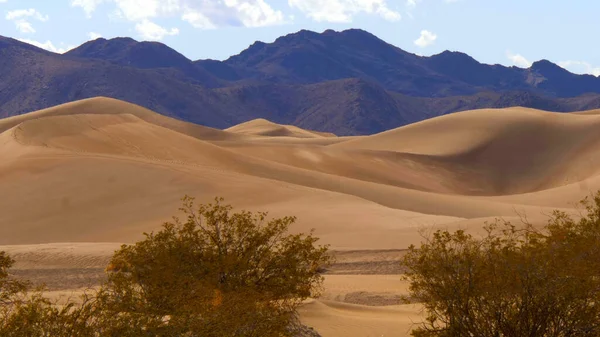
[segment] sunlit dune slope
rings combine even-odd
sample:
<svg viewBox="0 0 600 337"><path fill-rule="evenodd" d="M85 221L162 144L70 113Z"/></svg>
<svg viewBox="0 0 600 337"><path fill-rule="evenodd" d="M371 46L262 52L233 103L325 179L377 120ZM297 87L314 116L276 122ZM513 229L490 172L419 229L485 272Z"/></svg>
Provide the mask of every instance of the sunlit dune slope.
<svg viewBox="0 0 600 337"><path fill-rule="evenodd" d="M130 241L140 237L142 232L155 228L174 214L179 204L179 198L185 194L197 196L204 202L217 195L225 196L235 206L272 211L274 215L298 215L301 219L294 230L306 231L315 226L323 238L339 247L372 247L376 241L364 240L365 236L376 238L378 231L401 233L409 228L427 223L460 220L456 217L432 216L386 207L373 200L363 199L359 195L377 194L378 186L370 186L363 192L359 180L348 195L343 193L344 184L325 175L239 154L176 131L177 125L172 129L147 122L125 110L120 114L85 113L69 115L58 109L59 113L27 118L22 115L22 121L0 134L0 151L4 159L0 166L0 189L3 193L0 205L0 224L1 244L76 241ZM385 244L392 246L404 244L402 235L387 235L391 239ZM377 225L367 228L361 226L363 216L379 220ZM349 206L353 207L350 213L344 209Z"/></svg>
<svg viewBox="0 0 600 337"><path fill-rule="evenodd" d="M417 305L403 305L380 307L371 307L328 301L313 301L302 308L300 312L303 322L316 328L323 337L355 337L404 336L409 336L414 324L422 319L421 307Z"/></svg>
<svg viewBox="0 0 600 337"><path fill-rule="evenodd" d="M320 138L335 137L335 134L305 130L292 125L282 125L274 123L265 119L255 119L226 129L226 131L242 134L275 137L284 137L307 138Z"/></svg>
<svg viewBox="0 0 600 337"><path fill-rule="evenodd" d="M0 119L0 133L25 121L45 117L69 115L91 114L95 115L99 114L108 115L130 114L150 123L167 128L199 139L208 140L234 140L242 138L238 135L220 130L191 123L184 122L168 117L161 115L137 105L110 98L101 97L97 97L73 102L42 110L33 112L27 114Z"/></svg>
<svg viewBox="0 0 600 337"><path fill-rule="evenodd" d="M419 239L418 229L423 227L460 228L499 216L514 217L517 210L537 217L557 207L569 210L566 197L554 190L577 188L584 181L591 187L600 185L595 179L599 165L584 158L598 152L597 135L592 131L600 122L597 116L561 115L523 109L492 110L454 114L368 137L341 139L338 143L312 141L320 139L337 139L295 128L295 133L313 138L266 136L259 132L221 131L170 119L134 105L110 99L99 98L81 101L0 121L0 192L0 244L88 241L125 242L139 238L142 232L154 229L175 214L183 194L195 195L202 203L221 195L239 208L270 211L273 216L296 215L299 219L293 231L307 231L314 227L324 241L340 249L403 248ZM526 195L511 195L518 192L535 192L542 202L531 202ZM568 197L585 195L581 189Z"/></svg>

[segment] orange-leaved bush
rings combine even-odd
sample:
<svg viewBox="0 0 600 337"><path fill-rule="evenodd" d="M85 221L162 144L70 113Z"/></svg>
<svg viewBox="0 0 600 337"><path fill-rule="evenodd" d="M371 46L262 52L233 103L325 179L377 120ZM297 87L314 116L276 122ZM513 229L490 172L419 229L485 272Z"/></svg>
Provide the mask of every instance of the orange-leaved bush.
<svg viewBox="0 0 600 337"><path fill-rule="evenodd" d="M420 247L411 246L403 261L408 270L406 277L410 282L410 295L414 301L422 303L427 314L425 321L411 333L415 336L427 337L442 336L446 337L461 336L496 337L507 336L600 336L600 192L591 199L586 198L582 202L586 209L581 218L575 219L565 212L555 211L544 229L535 229L530 223L520 229L510 223L499 221L486 226L487 235L477 238L461 230L451 233L447 231L438 231L427 237Z"/></svg>
<svg viewBox="0 0 600 337"><path fill-rule="evenodd" d="M145 234L145 239L133 245L125 245L115 254L110 263L108 281L102 290L100 296L108 309L115 312L144 315L155 319L154 329L163 333L196 336L289 336L297 323L297 307L308 297L317 296L323 279L321 272L331 261L327 246L316 246L318 239L311 234L288 234L289 227L295 222L294 216L267 220L267 213L242 211L234 212L232 206L223 204L223 198L216 198L214 203L195 206L193 198L185 196L181 210L186 216L185 220L176 219L165 224L160 232Z"/></svg>

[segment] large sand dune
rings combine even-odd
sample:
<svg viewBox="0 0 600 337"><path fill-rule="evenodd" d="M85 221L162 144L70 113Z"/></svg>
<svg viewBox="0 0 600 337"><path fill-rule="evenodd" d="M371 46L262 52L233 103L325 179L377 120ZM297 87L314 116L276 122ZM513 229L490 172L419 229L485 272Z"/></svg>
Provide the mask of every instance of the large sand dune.
<svg viewBox="0 0 600 337"><path fill-rule="evenodd" d="M222 131L182 122L124 102L106 98L94 98L0 120L0 244L17 257L19 270L35 278L45 273L38 270L54 270L52 275L63 275L69 264L79 270L98 270L118 244L139 239L142 232L153 230L175 215L182 196L188 193L204 203L219 195L238 208L269 211L272 216L297 215L294 231L316 230L316 234L338 251L355 252L359 257L343 265L355 274L394 273L389 253L368 253L403 248L420 241L419 229L439 228L480 230L484 221L500 217L518 220L519 214L526 213L530 221L541 224L552 209L574 210L573 203L600 187L600 114L594 111L560 114L521 108L469 111L440 117L370 136L345 138L257 119ZM324 300L306 304L302 316L326 336L404 336L417 309L403 306L372 307L391 303L405 288L377 275L337 277L329 276Z"/></svg>
<svg viewBox="0 0 600 337"><path fill-rule="evenodd" d="M600 126L600 120L596 114L561 114L521 108L466 111L428 120L372 136L332 145L337 148L383 150L428 156L470 169L468 175L477 180L481 194L494 195L516 194L543 190L584 180L598 174L600 167L598 156L600 149L600 135L597 131Z"/></svg>

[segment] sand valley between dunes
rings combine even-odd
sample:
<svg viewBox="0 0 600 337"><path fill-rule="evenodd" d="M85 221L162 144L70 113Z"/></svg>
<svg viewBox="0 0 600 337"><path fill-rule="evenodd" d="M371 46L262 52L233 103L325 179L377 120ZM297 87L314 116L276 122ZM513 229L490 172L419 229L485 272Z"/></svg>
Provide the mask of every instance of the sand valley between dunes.
<svg viewBox="0 0 600 337"><path fill-rule="evenodd" d="M400 281L401 268L397 265L403 249L420 242L420 230L464 228L477 234L484 222L500 217L518 222L524 213L530 222L542 224L554 208L576 213L575 202L600 188L600 112L554 113L522 108L478 110L455 113L369 136L343 137L260 120L250 121L222 131L171 119L135 105L107 98L93 98L0 120L0 246L17 260L15 274L46 284L57 297L100 282L109 257L119 245L142 239L142 232L155 230L177 213L182 195L195 196L199 202L208 202L219 195L238 209L269 212L270 216L296 215L298 219L292 230L304 233L315 227L317 235L336 252L337 262L327 274L323 298L307 302L301 312L304 321L318 330L324 337L407 336L411 325L421 318L419 305L402 305L400 296L407 293L407 284Z"/></svg>

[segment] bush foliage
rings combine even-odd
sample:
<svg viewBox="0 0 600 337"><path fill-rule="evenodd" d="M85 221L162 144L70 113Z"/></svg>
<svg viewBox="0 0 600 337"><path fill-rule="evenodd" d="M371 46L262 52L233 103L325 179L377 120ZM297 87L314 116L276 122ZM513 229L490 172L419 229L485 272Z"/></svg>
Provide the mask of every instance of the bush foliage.
<svg viewBox="0 0 600 337"><path fill-rule="evenodd" d="M193 198L185 197L182 209L187 218L183 221L177 218L164 224L162 230L155 233L145 233L145 239L132 245L123 245L113 256L107 270L107 281L96 291L83 295L80 301L71 301L61 306L46 299L41 291L28 292L29 284L11 279L7 272L14 262L5 254L0 252L0 336L200 336L205 337L250 336L291 336L298 329L297 308L307 297L318 296L323 279L320 271L332 261L327 246L316 246L318 239L312 234L289 234L288 230L296 218L288 217L267 220L267 213L235 212L218 197L215 202L195 207Z"/></svg>
<svg viewBox="0 0 600 337"><path fill-rule="evenodd" d="M475 336L486 337L515 336L600 336L600 192L591 199L586 197L581 203L586 208L580 219L576 219L563 212L555 211L547 225L542 230L536 230L530 224L520 229L506 222L498 221L485 227L488 234L481 238L475 238L461 230L451 233L447 231L436 231L419 248L411 246L403 262L408 268L407 278L410 282L410 292L413 299L423 304L428 318L413 332L413 336Z"/></svg>

